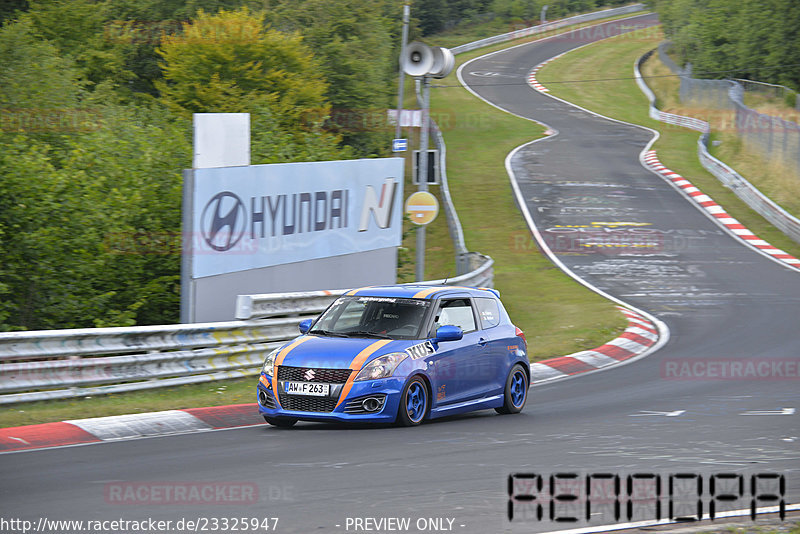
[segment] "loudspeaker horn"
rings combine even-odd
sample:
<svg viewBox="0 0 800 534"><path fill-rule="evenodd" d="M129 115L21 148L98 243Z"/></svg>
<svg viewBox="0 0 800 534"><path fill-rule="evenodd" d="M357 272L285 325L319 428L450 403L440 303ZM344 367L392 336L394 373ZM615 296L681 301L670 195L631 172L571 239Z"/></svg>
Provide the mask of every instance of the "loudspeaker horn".
<svg viewBox="0 0 800 534"><path fill-rule="evenodd" d="M436 78L444 78L452 72L455 63L454 56L449 49L441 47L434 47L432 50L434 59L433 64L428 74Z"/></svg>
<svg viewBox="0 0 800 534"><path fill-rule="evenodd" d="M419 42L412 42L407 46L403 64L403 69L406 74L413 76L424 76L429 74L434 63L434 53L432 49L423 43Z"/></svg>

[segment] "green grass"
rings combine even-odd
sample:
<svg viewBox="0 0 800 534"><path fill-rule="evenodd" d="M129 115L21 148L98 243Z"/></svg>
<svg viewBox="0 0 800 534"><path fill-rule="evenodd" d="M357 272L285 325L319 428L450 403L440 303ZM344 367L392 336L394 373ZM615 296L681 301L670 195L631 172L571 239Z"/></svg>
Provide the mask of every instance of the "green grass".
<svg viewBox="0 0 800 534"><path fill-rule="evenodd" d="M436 83L453 87L432 89L432 113L443 129L449 157L447 163L451 192L464 229L467 249L491 256L495 261L495 283L514 322L526 332L531 360L535 361L595 347L617 336L626 327L626 321L611 303L591 292L561 272L538 250L515 203L504 166L506 154L518 145L542 136L542 127L501 112L477 99L459 86L454 74ZM69 400L17 404L0 409L0 428L71 419L186 408L254 402L256 378L251 378ZM440 211L440 216L427 227L426 280L454 276L454 252L444 216ZM414 226L406 221L398 282L414 281ZM533 40L529 37L457 56L458 64L489 52ZM404 107L416 108L412 82L408 80ZM409 158L406 165L405 197L416 188L410 183L411 167ZM430 190L441 199L439 186L432 186ZM613 17L592 24L619 18Z"/></svg>
<svg viewBox="0 0 800 534"><path fill-rule="evenodd" d="M726 211L762 238L793 255L800 255L800 247L750 208L700 165L697 155L697 133L688 129L667 125L650 119L648 115L648 101L632 79L632 70L634 61L649 50L654 49L660 39L656 34L649 38L631 39L617 37L594 44L568 54L540 70L537 77L554 95L606 116L646 126L660 131L661 136L654 147L662 163L667 167L682 175L724 207ZM603 82L565 83L558 82L595 79L611 79ZM675 97L662 92L659 96L661 102L668 102ZM659 60L652 58L647 63Z"/></svg>

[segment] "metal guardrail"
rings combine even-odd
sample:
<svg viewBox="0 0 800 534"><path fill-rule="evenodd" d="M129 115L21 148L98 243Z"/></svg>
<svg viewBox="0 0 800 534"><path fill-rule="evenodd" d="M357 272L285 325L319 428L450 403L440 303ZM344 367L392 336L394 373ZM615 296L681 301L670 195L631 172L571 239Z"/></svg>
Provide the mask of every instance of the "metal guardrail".
<svg viewBox="0 0 800 534"><path fill-rule="evenodd" d="M525 37L535 35L562 28L567 26L614 16L642 11L647 7L643 4L639 3L628 6L608 9L591 13L578 15L498 35L482 39L454 47L450 51L455 55L474 50L495 44L501 43Z"/></svg>
<svg viewBox="0 0 800 534"><path fill-rule="evenodd" d="M331 291L316 291L251 295L238 295L236 306L236 318L242 320L248 320L287 314L298 315L318 314L325 310L337 297L343 294L347 290L335 290ZM493 266L494 262L490 257L475 253L468 253L469 264L472 269L469 273L450 279L445 279L415 283L413 285L443 285L485 287L491 287L493 283Z"/></svg>
<svg viewBox="0 0 800 534"><path fill-rule="evenodd" d="M713 174L751 208L761 215L795 242L800 243L800 220L789 213L765 195L757 188L732 168L709 153L707 149L708 141L708 133L704 133L698 140L698 156L703 167Z"/></svg>
<svg viewBox="0 0 800 534"><path fill-rule="evenodd" d="M649 99L649 116L656 120L689 128L701 132L701 136L698 140L698 156L702 165L732 191L750 207L793 240L800 243L800 220L788 213L732 168L708 153L709 129L709 124L699 119L672 114L658 110L655 106L656 98L641 76L640 67L655 51L649 51L637 60L634 67L636 83Z"/></svg>
<svg viewBox="0 0 800 534"><path fill-rule="evenodd" d="M268 352L297 333L297 320L289 317L257 322L230 322L181 325L83 329L0 333L0 404L78 397L232 378L256 374L259 366Z"/></svg>

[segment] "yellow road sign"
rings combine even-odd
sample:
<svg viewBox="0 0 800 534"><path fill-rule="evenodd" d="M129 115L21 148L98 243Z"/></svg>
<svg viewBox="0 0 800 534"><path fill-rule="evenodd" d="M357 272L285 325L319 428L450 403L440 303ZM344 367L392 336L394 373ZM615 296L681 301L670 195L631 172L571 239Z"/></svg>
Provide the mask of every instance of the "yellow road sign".
<svg viewBox="0 0 800 534"><path fill-rule="evenodd" d="M427 225L435 219L438 213L439 207L437 198L432 194L428 192L418 191L409 196L406 202L406 212L412 222L418 225Z"/></svg>

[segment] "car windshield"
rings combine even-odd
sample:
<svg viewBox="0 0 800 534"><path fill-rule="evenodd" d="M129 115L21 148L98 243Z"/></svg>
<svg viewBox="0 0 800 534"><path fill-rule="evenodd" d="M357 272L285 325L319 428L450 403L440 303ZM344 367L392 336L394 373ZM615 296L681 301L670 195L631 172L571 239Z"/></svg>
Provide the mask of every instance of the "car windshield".
<svg viewBox="0 0 800 534"><path fill-rule="evenodd" d="M309 332L311 334L325 335L337 337L370 337L392 339L418 339L430 302L418 299L381 297L356 297L343 297L336 301L320 318Z"/></svg>

